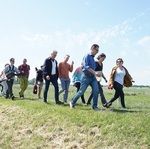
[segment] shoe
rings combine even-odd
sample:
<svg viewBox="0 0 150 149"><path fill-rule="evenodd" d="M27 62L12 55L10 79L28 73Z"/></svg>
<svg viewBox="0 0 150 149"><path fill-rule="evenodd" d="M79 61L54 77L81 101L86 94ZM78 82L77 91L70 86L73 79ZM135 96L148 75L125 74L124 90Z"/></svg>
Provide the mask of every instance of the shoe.
<svg viewBox="0 0 150 149"><path fill-rule="evenodd" d="M91 103L89 102L87 102L87 105L91 105Z"/></svg>
<svg viewBox="0 0 150 149"><path fill-rule="evenodd" d="M9 97L10 96L5 96L5 99L8 99Z"/></svg>
<svg viewBox="0 0 150 149"><path fill-rule="evenodd" d="M107 104L107 108L109 108L112 104L113 103L109 102Z"/></svg>
<svg viewBox="0 0 150 149"><path fill-rule="evenodd" d="M93 108L94 111L99 111L101 110L97 107Z"/></svg>
<svg viewBox="0 0 150 149"><path fill-rule="evenodd" d="M13 96L11 98L13 101L15 97Z"/></svg>
<svg viewBox="0 0 150 149"><path fill-rule="evenodd" d="M57 101L56 104L60 105L61 104L65 104L63 102L59 101Z"/></svg>
<svg viewBox="0 0 150 149"><path fill-rule="evenodd" d="M72 103L71 101L70 103L70 109L71 109L75 108Z"/></svg>
<svg viewBox="0 0 150 149"><path fill-rule="evenodd" d="M108 108L108 104L107 106L108 103L104 103L106 104L103 104L103 108L104 107Z"/></svg>
<svg viewBox="0 0 150 149"><path fill-rule="evenodd" d="M48 103L47 100L44 100L44 103Z"/></svg>
<svg viewBox="0 0 150 149"><path fill-rule="evenodd" d="M20 91L19 93L19 97L22 99L24 99L24 95L21 95Z"/></svg>
<svg viewBox="0 0 150 149"><path fill-rule="evenodd" d="M126 107L121 107L120 110L125 111L127 110Z"/></svg>
<svg viewBox="0 0 150 149"><path fill-rule="evenodd" d="M21 95L20 99L24 99L23 95L22 97Z"/></svg>
<svg viewBox="0 0 150 149"><path fill-rule="evenodd" d="M64 105L68 105L68 103L66 102L64 102Z"/></svg>

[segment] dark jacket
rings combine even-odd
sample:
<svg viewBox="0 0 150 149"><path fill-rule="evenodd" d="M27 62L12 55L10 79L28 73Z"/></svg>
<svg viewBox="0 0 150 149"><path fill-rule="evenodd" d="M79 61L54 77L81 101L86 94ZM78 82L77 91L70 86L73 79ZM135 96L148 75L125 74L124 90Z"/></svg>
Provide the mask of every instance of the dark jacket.
<svg viewBox="0 0 150 149"><path fill-rule="evenodd" d="M44 63L43 74L45 79L47 75L51 76L52 74L51 75L52 69L52 61L54 61L50 58L47 58ZM58 79L58 64L56 60L54 60L56 63L56 73Z"/></svg>
<svg viewBox="0 0 150 149"><path fill-rule="evenodd" d="M124 84L122 84L126 87L131 87L132 85L132 78L127 69L123 66L123 67L125 70L126 74L124 78ZM119 67L115 66L115 68L114 66L111 72L109 82L109 86L113 86L115 74L116 73L116 69Z"/></svg>

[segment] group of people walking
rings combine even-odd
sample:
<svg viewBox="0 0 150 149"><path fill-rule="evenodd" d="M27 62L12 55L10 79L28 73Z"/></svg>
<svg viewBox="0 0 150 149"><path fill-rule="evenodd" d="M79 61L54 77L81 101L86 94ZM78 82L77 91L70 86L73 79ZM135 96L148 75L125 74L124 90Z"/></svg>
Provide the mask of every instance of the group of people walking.
<svg viewBox="0 0 150 149"><path fill-rule="evenodd" d="M71 100L70 103L70 108L75 108L77 101L81 97L83 104L92 104L92 110L99 110L98 105L98 95L100 95L101 100L103 107L109 108L112 104L117 98L120 98L122 107L126 109L124 98L123 86L129 87L132 86L133 80L128 71L123 65L123 61L120 57L116 61L116 66L112 70L108 84L108 89L115 89L115 93L113 98L111 100L107 101L104 95L102 87L100 83L102 77L107 83L107 79L103 73L103 62L107 56L103 53L99 54L96 62L94 58L99 51L99 45L93 44L90 49L90 52L84 56L81 64L82 65L75 69L73 76L73 85L77 88L77 92ZM53 50L50 55L44 62L40 69L35 69L37 74L35 83L37 84L38 88L38 98L41 98L41 94L44 80L45 82L45 86L43 96L43 100L46 104L48 101L48 93L50 82L54 87L54 98L56 104L60 104L67 103L68 98L68 94L70 82L69 72L72 72L74 63L73 60L70 65L68 62L70 56L68 55L65 56L63 61L59 63L55 59L57 55L57 51ZM0 76L3 77L3 81L1 81L5 87L5 98L9 98L14 99L14 97L12 89L15 75L17 75L20 83L20 89L19 94L20 98L24 99L24 93L27 88L28 84L28 79L29 75L30 67L27 63L27 59L23 59L23 64L18 67L18 68L14 66L15 58L10 58L10 64L6 64L5 67ZM89 85L93 89L87 103L84 97L84 93ZM61 90L59 90L58 79L60 79L61 85ZM60 101L59 97L63 92L63 101Z"/></svg>
<svg viewBox="0 0 150 149"><path fill-rule="evenodd" d="M4 95L6 99L9 98L11 98L13 100L15 97L13 93L13 87L15 76L18 76L19 81L20 85L20 89L19 94L20 98L24 98L24 93L27 88L28 84L28 79L29 75L30 67L31 66L27 65L27 59L23 59L23 64L21 64L18 68L14 65L15 63L15 59L13 58L10 59L10 65L9 63L5 64L5 68L4 69L1 73L0 78L1 76L1 80L0 80L3 87L3 97Z"/></svg>
<svg viewBox="0 0 150 149"><path fill-rule="evenodd" d="M123 65L123 60L120 58L119 57L116 61L116 65L112 70L108 86L109 89L115 89L115 94L113 98L109 101L107 101L104 95L102 87L100 83L100 78L103 78L107 83L107 80L103 73L103 61L105 60L106 56L104 53L101 53L97 58L98 61L95 62L94 58L99 51L99 45L95 44L94 43L91 47L90 51L91 52L84 56L81 67L77 68L75 73L73 77L74 77L75 86L77 87L77 92L75 96L73 97L71 102L70 103L70 108L75 108L76 104L76 103L81 96L81 98L83 103L85 103L84 94L88 86L91 86L92 90L92 92L87 102L87 104L91 104L91 99L93 98L92 106L93 110L99 111L98 104L98 93L100 96L103 107L105 107L107 108L112 105L113 102L118 98L120 98L122 108L126 108L124 100L124 97L123 86L129 87L132 86L132 82L134 82L128 71ZM82 73L82 77L80 77L80 74ZM82 71L81 70L82 67Z"/></svg>

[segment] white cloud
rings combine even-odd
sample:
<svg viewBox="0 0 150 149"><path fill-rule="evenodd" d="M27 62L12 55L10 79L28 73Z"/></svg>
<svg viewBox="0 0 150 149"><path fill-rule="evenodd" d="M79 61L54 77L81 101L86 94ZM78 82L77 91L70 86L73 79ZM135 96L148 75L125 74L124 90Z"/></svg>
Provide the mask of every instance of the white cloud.
<svg viewBox="0 0 150 149"><path fill-rule="evenodd" d="M138 44L143 47L147 50L150 50L150 36L146 36L142 38L138 41Z"/></svg>
<svg viewBox="0 0 150 149"><path fill-rule="evenodd" d="M124 21L124 22L118 25L113 26L105 29L101 31L95 31L91 32L91 31L76 33L70 30L62 31L56 31L52 32L49 34L35 34L29 33L22 35L22 38L27 41L31 42L35 42L40 43L50 42L55 44L57 41L57 44L62 43L69 42L75 43L72 45L80 44L78 45L84 44L88 42L88 43L92 41L94 42L98 42L111 40L117 37L118 38L120 38L125 35L133 29L129 26L128 22Z"/></svg>

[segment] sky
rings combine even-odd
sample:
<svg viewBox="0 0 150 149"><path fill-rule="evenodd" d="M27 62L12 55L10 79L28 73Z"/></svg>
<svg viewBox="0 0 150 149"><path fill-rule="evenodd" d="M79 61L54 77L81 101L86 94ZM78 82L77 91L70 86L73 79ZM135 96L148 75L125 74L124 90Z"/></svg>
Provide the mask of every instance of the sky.
<svg viewBox="0 0 150 149"><path fill-rule="evenodd" d="M90 52L90 48L93 43L100 44L100 49L99 54L103 52L106 54L103 71L108 80L112 68L115 64L116 59L120 57L124 59L124 64L135 81L135 85L150 85L150 18L150 0L70 0L0 0L0 70L3 70L5 64L8 63L11 57L15 57L15 66L22 64L23 58L27 58L29 64L31 68L29 80L35 77L35 72L34 68L36 67L40 68L46 58L50 56L51 51L56 50L58 51L57 59L58 63L62 61L66 54L70 54L70 64L73 59L74 63L74 69L80 65L84 55Z"/></svg>

